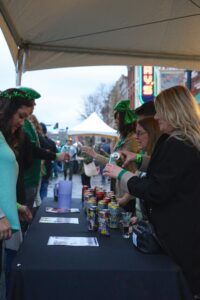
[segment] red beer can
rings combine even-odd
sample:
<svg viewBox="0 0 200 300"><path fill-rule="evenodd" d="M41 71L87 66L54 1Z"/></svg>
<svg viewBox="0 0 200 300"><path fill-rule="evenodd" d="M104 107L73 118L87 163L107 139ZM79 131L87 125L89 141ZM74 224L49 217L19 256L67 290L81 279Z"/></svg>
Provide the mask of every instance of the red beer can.
<svg viewBox="0 0 200 300"><path fill-rule="evenodd" d="M87 189L88 191L88 186L87 185L83 185L82 188L82 203L84 200L84 193Z"/></svg>

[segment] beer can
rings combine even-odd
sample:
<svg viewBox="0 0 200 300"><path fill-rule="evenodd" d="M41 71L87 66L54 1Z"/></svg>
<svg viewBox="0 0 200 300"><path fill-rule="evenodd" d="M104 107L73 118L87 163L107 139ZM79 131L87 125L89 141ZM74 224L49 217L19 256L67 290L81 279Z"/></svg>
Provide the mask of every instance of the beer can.
<svg viewBox="0 0 200 300"><path fill-rule="evenodd" d="M112 197L114 194L114 192L112 191L108 191L106 194L107 197Z"/></svg>
<svg viewBox="0 0 200 300"><path fill-rule="evenodd" d="M89 198L87 202L86 201L85 206L87 217L88 217L89 208L93 207L91 206L96 206L96 200L93 196L93 198Z"/></svg>
<svg viewBox="0 0 200 300"><path fill-rule="evenodd" d="M103 186L96 186L95 189L96 187L96 192L101 191L105 192L104 191L104 190Z"/></svg>
<svg viewBox="0 0 200 300"><path fill-rule="evenodd" d="M99 211L103 209L107 209L108 208L107 203L103 200L102 200L98 202L98 209Z"/></svg>
<svg viewBox="0 0 200 300"><path fill-rule="evenodd" d="M111 197L111 202L117 203L116 202L116 197L117 196L113 195Z"/></svg>
<svg viewBox="0 0 200 300"><path fill-rule="evenodd" d="M108 209L103 209L98 212L98 224L99 222L98 232L102 235L106 236L110 236L109 229L109 223L110 213Z"/></svg>
<svg viewBox="0 0 200 300"><path fill-rule="evenodd" d="M108 205L108 208L110 212L110 218L109 227L112 228L119 228L120 226L120 209L118 204L114 202L110 202Z"/></svg>
<svg viewBox="0 0 200 300"><path fill-rule="evenodd" d="M114 152L110 155L109 159L109 163L112 164L116 164L117 162L118 160L119 162L120 157L120 153L116 152Z"/></svg>
<svg viewBox="0 0 200 300"><path fill-rule="evenodd" d="M88 215L87 219L88 223L88 230L91 231L96 231L98 227L98 221L97 206L92 206L88 208Z"/></svg>
<svg viewBox="0 0 200 300"><path fill-rule="evenodd" d="M95 192L94 188L90 188L88 189L90 193L91 194L94 196L95 196Z"/></svg>
<svg viewBox="0 0 200 300"><path fill-rule="evenodd" d="M106 204L107 202L107 204L111 202L111 197L106 196L103 200Z"/></svg>
<svg viewBox="0 0 200 300"><path fill-rule="evenodd" d="M102 200L103 200L105 194L104 191L97 191L96 194L97 201Z"/></svg>

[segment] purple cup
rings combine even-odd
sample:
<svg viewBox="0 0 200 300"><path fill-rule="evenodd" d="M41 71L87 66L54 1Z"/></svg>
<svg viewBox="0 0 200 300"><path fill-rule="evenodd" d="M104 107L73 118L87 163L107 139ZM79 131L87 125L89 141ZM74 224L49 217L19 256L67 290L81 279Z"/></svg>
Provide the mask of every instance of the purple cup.
<svg viewBox="0 0 200 300"><path fill-rule="evenodd" d="M71 208L72 190L72 181L60 181L58 184L58 208L70 209Z"/></svg>

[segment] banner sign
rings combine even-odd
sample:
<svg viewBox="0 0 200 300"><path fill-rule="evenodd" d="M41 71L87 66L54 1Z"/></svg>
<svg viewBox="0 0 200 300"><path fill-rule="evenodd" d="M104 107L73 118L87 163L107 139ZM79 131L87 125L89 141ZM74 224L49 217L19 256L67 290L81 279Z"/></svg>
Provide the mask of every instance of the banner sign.
<svg viewBox="0 0 200 300"><path fill-rule="evenodd" d="M139 95L141 103L150 102L148 101L153 101L156 95L156 67L150 66L141 66L140 69L140 91Z"/></svg>

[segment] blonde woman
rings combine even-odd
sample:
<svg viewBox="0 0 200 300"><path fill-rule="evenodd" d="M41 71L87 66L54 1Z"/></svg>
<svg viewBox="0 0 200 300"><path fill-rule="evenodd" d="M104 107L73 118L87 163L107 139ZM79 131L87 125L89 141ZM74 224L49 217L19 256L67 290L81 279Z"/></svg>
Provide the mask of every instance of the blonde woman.
<svg viewBox="0 0 200 300"><path fill-rule="evenodd" d="M192 292L196 298L200 295L200 222L199 220L200 212L200 111L197 102L187 88L180 86L176 86L161 92L156 98L155 103L156 112L155 119L158 121L160 129L163 134L159 139L156 145L149 164L146 178L139 178L117 166L107 165L105 169L104 175L120 179L121 186L126 189L131 194L143 199L146 205L148 217L154 226L157 234L165 250L175 261L181 268L188 282Z"/></svg>

